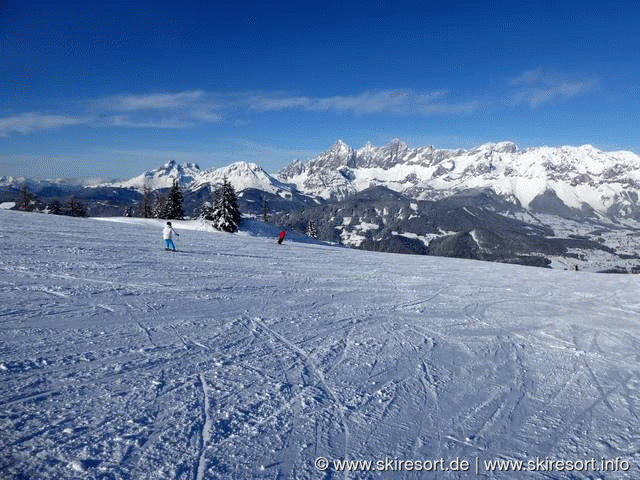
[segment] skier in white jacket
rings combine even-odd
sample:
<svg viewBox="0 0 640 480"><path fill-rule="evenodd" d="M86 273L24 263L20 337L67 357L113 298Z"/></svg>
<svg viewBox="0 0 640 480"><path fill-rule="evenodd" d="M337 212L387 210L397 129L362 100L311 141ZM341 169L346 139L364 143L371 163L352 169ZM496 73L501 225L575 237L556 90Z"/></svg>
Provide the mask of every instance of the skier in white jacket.
<svg viewBox="0 0 640 480"><path fill-rule="evenodd" d="M177 251L172 239L174 234L179 237L179 234L172 228L171 222L167 222L163 230L163 238L165 242L165 250L170 251L168 250Z"/></svg>

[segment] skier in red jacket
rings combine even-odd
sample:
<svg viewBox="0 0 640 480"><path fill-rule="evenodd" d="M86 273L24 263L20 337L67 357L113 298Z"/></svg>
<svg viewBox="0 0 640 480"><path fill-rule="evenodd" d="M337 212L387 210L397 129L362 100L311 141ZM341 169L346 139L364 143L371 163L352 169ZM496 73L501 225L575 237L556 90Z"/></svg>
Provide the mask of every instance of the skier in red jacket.
<svg viewBox="0 0 640 480"><path fill-rule="evenodd" d="M279 235L278 244L282 244L283 240L284 240L285 236L286 233L284 229L282 229Z"/></svg>

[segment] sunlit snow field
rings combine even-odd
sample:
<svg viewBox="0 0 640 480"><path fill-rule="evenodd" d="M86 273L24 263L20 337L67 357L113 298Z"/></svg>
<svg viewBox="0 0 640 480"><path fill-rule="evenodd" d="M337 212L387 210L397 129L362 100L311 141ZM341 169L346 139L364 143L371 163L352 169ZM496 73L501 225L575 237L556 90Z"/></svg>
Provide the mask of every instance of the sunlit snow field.
<svg viewBox="0 0 640 480"><path fill-rule="evenodd" d="M66 479L437 478L640 478L640 276L603 275L440 258L375 253L288 241L276 246L275 238L179 229L178 254L163 251L160 221L120 223L0 210L0 479ZM566 461L616 459L629 463L627 472L557 471L492 473L485 470L483 461L547 459ZM471 462L468 472L339 472L333 460L464 460ZM326 471L318 471L313 462L323 456L331 463Z"/></svg>

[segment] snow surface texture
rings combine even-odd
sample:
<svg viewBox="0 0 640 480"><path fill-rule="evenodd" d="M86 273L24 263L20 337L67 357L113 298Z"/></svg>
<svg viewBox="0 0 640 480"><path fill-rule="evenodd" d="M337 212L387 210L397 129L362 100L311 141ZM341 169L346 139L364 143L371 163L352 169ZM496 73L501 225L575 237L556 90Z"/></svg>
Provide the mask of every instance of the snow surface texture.
<svg viewBox="0 0 640 480"><path fill-rule="evenodd" d="M178 253L164 252L159 225L116 223L0 210L2 224L0 266L0 478L66 479L371 478L640 478L640 287L637 276L600 275L452 259L384 254L290 242L278 247L275 239L179 229ZM394 472L317 472L315 458L358 460L497 459L623 459L631 465L627 472L456 473Z"/></svg>

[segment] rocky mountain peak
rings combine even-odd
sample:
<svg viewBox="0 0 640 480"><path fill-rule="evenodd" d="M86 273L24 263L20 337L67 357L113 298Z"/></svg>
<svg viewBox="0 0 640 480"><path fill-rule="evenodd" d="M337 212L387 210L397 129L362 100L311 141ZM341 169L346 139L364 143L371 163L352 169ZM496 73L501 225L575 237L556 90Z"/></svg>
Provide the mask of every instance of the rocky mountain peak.
<svg viewBox="0 0 640 480"><path fill-rule="evenodd" d="M541 147L522 150L513 142L488 143L469 150L441 150L430 147L410 148L402 141L394 139L382 147L376 147L369 143L355 151L339 139L328 151L305 163L295 163L283 171L282 177L295 183L301 193L326 199L341 198L375 185L382 185L417 199L441 198L456 192L471 188L490 188L505 198L515 198L526 208L536 197L545 195L552 190L568 208L580 210L585 207L604 214L615 204L627 201L630 188L640 196L640 157L630 152L603 152L590 145L578 147Z"/></svg>
<svg viewBox="0 0 640 480"><path fill-rule="evenodd" d="M340 139L339 138L331 148L330 148L329 152L334 155L339 156L343 156L350 155L353 150L350 146Z"/></svg>

